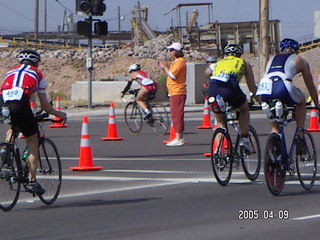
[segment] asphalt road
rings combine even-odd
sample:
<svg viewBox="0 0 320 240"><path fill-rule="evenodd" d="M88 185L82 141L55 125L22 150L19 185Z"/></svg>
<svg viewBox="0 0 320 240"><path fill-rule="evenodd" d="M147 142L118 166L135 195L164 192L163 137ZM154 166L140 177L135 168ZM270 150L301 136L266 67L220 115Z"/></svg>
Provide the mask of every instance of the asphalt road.
<svg viewBox="0 0 320 240"><path fill-rule="evenodd" d="M256 182L247 181L240 166L233 173L231 181L225 188L216 183L212 171L210 159L202 155L210 149L212 130L201 130L196 127L201 124L201 112L188 112L186 116L186 128L185 137L187 144L182 147L166 147L163 141L168 139L168 135L162 137L156 136L146 124L141 134L137 136L129 134L125 127L121 116L117 117L118 135L125 138L121 141L102 141L101 138L106 136L108 124L108 116L89 116L88 128L93 155L93 164L104 168L98 171L71 171L69 167L78 165L82 122L80 116L69 118L68 127L58 129L46 128L46 135L55 141L59 149L63 164L63 183L61 193L57 201L51 206L45 206L37 199L26 193L22 193L16 207L9 212L0 212L0 233L1 239L11 240L30 239L62 240L69 239L85 240L89 239L150 240L246 239L319 239L320 207L320 185L318 180L311 192L306 192L294 178L288 181L282 194L276 197L270 194L264 181L263 170ZM254 113L251 123L257 130L263 151L269 129L268 121L263 114ZM289 140L294 128L294 124L290 124L287 129ZM313 133L319 154L319 133ZM0 131L2 135L6 127L1 125ZM257 214L258 219L250 219L253 214Z"/></svg>

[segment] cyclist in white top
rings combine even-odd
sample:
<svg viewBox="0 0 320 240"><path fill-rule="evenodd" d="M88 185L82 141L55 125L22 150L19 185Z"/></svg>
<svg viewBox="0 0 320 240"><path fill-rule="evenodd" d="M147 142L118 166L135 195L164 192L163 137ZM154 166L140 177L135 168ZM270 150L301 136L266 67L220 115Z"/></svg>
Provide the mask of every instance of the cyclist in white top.
<svg viewBox="0 0 320 240"><path fill-rule="evenodd" d="M280 43L280 53L270 58L267 64L265 73L263 77L260 81L258 87L257 95L261 95L261 102L267 102L273 99L279 99L286 104L290 106L295 105L296 111L295 118L296 116L296 122L298 129L298 135L301 141L303 135L302 130L305 126L306 112L306 100L304 95L293 83L294 76L301 72L305 84L315 105L315 107L319 109L318 97L316 88L314 84L313 79L308 62L305 59L298 55L299 47L299 43L293 39L285 38ZM271 122L273 132L278 132L278 126L277 122Z"/></svg>

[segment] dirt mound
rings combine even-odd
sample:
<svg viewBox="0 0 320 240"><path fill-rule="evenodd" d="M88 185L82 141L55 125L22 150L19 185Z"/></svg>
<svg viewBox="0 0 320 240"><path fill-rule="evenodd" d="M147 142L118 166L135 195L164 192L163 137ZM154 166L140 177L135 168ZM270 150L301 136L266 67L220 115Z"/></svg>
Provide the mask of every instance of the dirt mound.
<svg viewBox="0 0 320 240"><path fill-rule="evenodd" d="M46 76L49 86L48 91L48 95L60 95L62 98L71 99L71 85L77 81L87 81L87 75L88 73L85 64L85 60L72 59L43 58L41 65L39 67ZM118 55L112 58L107 62L102 62L96 61L94 64L94 69L93 73L95 81L99 81L102 79L114 78L118 76L126 76L128 67L134 63L140 63L146 71L150 73L152 77L156 79L162 71L158 68L156 60L152 59L141 59L137 57L123 56ZM313 49L301 54L309 63L314 79L315 84L318 85L318 76L320 69L320 60L319 62L320 48L316 49ZM259 64L259 58L255 57L251 54L244 54L243 57L253 66L256 82L258 82L259 76L259 72L258 68ZM1 58L0 61L1 66L0 73L3 79L5 73L13 64L17 62L15 58ZM295 82L305 93L306 89L301 76L297 76Z"/></svg>

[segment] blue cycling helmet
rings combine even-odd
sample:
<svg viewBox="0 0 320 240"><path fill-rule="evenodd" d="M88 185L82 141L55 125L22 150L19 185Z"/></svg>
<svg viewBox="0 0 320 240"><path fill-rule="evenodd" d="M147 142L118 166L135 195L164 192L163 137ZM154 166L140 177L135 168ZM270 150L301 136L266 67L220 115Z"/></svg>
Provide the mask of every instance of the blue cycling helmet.
<svg viewBox="0 0 320 240"><path fill-rule="evenodd" d="M280 43L280 51L283 52L285 48L290 48L296 51L298 51L300 47L299 43L298 42L294 40L289 38L287 38L283 39Z"/></svg>

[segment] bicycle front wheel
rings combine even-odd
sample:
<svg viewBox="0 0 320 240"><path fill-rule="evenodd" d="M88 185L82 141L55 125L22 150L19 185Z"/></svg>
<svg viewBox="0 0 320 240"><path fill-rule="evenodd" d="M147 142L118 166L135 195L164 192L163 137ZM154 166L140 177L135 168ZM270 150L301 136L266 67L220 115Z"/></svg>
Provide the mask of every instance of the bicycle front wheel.
<svg viewBox="0 0 320 240"><path fill-rule="evenodd" d="M153 131L158 135L162 136L166 134L168 132L169 126L169 117L165 107L162 103L154 103L152 106L152 112L153 120L154 120L152 124Z"/></svg>
<svg viewBox="0 0 320 240"><path fill-rule="evenodd" d="M1 143L0 146L0 208L4 211L8 211L12 209L16 204L19 197L21 186L21 181L19 181L22 177L19 178L18 173L18 168L16 160L19 158L15 152L11 150L8 143Z"/></svg>
<svg viewBox="0 0 320 240"><path fill-rule="evenodd" d="M211 145L211 159L213 171L216 179L219 184L223 186L226 186L230 180L232 172L232 164L233 160L232 153L233 152L232 148L232 144L230 136L225 129L221 128L217 128L214 132Z"/></svg>
<svg viewBox="0 0 320 240"><path fill-rule="evenodd" d="M130 102L126 105L125 110L124 116L125 118L125 123L128 130L133 134L138 134L141 132L142 128L143 121L142 117L142 113L140 109L137 104L133 102Z"/></svg>
<svg viewBox="0 0 320 240"><path fill-rule="evenodd" d="M37 174L37 180L45 190L44 194L39 196L40 200L46 204L49 205L56 201L60 192L61 185L62 181L62 170L60 158L57 148L53 141L47 138L40 139L39 154L39 162Z"/></svg>
<svg viewBox="0 0 320 240"><path fill-rule="evenodd" d="M317 160L315 147L313 139L311 133L305 130L304 135L306 142L306 152L303 154L295 155L293 159L295 159L296 163L298 177L302 187L307 190L310 190L313 186L316 178L317 166ZM296 153L295 148L293 152L294 153Z"/></svg>
<svg viewBox="0 0 320 240"><path fill-rule="evenodd" d="M271 133L266 143L265 155L264 164L264 172L267 185L270 192L274 195L279 195L282 191L284 187L286 175L286 171L281 161L281 141L280 136L276 133Z"/></svg>
<svg viewBox="0 0 320 240"><path fill-rule="evenodd" d="M252 126L249 126L248 137L249 143L252 150L252 152L248 153L246 153L240 149L241 153L241 160L243 169L245 173L245 174L249 180L253 181L257 179L259 175L261 166L261 150L259 141L258 136L255 130Z"/></svg>

